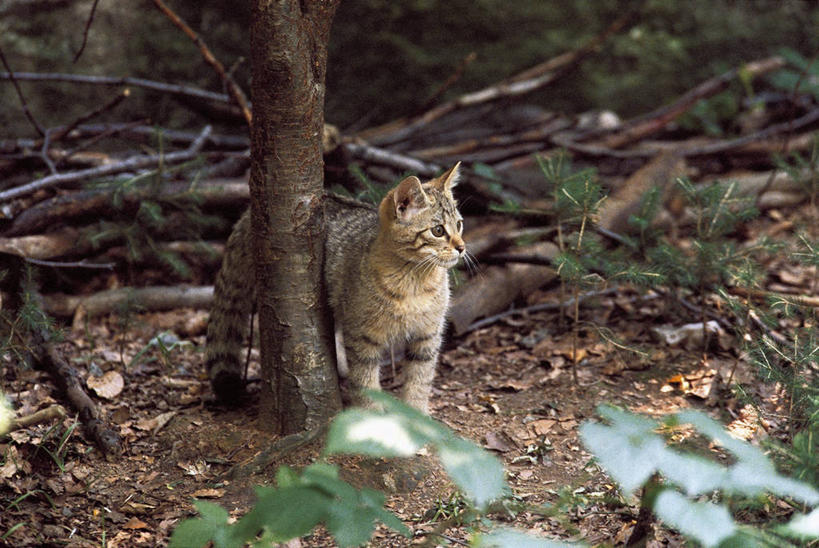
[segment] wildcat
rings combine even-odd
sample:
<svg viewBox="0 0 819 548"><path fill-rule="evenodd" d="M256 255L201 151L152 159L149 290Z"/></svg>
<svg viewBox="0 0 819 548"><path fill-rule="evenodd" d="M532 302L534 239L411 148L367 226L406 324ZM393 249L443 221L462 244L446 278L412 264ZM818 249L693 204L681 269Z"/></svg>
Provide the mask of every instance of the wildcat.
<svg viewBox="0 0 819 548"><path fill-rule="evenodd" d="M458 176L459 163L444 174L425 183L413 176L404 179L384 197L377 209L360 202L328 196L326 202L327 235L325 244L324 279L337 332L341 331L345 356L354 393L353 403L361 403L360 390L380 388L379 363L382 355L393 343L406 342L407 350L404 363L405 381L401 397L409 404L426 413L450 295L447 270L455 265L465 252L462 219L452 192ZM231 403L244 392L240 355L248 327L247 319L255 301L255 289L247 289L247 275L254 270L250 238L250 216L247 211L237 223L228 241L223 263L215 284L214 302L207 330L206 362L213 389L219 399Z"/></svg>

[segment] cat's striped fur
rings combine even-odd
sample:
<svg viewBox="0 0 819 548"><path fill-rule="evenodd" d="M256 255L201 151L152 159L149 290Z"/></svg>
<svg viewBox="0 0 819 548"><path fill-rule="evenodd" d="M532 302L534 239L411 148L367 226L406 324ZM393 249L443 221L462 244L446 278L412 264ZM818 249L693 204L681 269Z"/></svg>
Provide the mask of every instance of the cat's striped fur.
<svg viewBox="0 0 819 548"><path fill-rule="evenodd" d="M341 330L350 380L355 390L379 388L379 360L392 343L405 342L407 346L403 400L426 412L449 300L448 269L455 265L466 249L462 235L462 220L451 191L457 179L458 164L442 176L422 184L417 177L408 177L389 192L376 209L357 202L328 197L326 201L327 237L325 244L324 279L337 331ZM246 341L248 318L255 301L255 287L248 287L248 274L253 272L249 216L247 212L238 222L228 241L222 267L216 280L214 302L208 327L206 358L213 389L222 400L230 401L243 392L241 351Z"/></svg>

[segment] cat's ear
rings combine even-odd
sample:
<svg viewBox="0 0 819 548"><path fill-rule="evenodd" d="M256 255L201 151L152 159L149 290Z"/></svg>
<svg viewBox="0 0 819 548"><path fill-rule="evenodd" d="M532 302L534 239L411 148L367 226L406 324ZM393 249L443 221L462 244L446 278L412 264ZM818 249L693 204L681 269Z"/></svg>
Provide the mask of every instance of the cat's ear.
<svg viewBox="0 0 819 548"><path fill-rule="evenodd" d="M459 169L461 162L458 162L445 173L439 177L429 182L435 188L441 191L450 191L457 183L459 175Z"/></svg>
<svg viewBox="0 0 819 548"><path fill-rule="evenodd" d="M393 204L395 207L395 216L402 221L406 221L410 219L427 206L427 196L424 190L421 186L421 180L413 175L401 181L392 193Z"/></svg>
<svg viewBox="0 0 819 548"><path fill-rule="evenodd" d="M403 180L394 190L392 194L396 216L400 220L405 221L411 218L427 206L427 198L424 192L419 179L413 175Z"/></svg>

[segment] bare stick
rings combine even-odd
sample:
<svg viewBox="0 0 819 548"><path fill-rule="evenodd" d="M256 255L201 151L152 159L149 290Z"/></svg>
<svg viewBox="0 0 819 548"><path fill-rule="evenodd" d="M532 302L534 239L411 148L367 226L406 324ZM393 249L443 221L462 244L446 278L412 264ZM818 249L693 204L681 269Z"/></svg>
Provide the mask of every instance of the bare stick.
<svg viewBox="0 0 819 548"><path fill-rule="evenodd" d="M688 110L701 99L712 96L726 88L741 72L753 77L773 71L784 66L784 60L780 57L772 57L766 59L750 62L741 67L730 70L721 75L703 82L677 99L672 103L626 123L600 142L604 147L618 148L626 144L633 142L659 130Z"/></svg>
<svg viewBox="0 0 819 548"><path fill-rule="evenodd" d="M22 186L10 189L0 193L0 202L9 200L32 193L40 189L52 187L67 183L108 176L129 171L151 168L155 167L161 163L168 164L176 164L194 159L199 151L189 150L165 154L133 157L120 162L72 172L52 175L38 179Z"/></svg>
<svg viewBox="0 0 819 548"><path fill-rule="evenodd" d="M71 317L81 306L89 316L105 314L115 311L128 303L139 309L152 311L179 308L192 308L205 309L210 307L213 299L213 286L156 286L138 288L122 288L104 291L88 296L79 296L60 294L43 295L43 301L44 309L50 314L61 317Z"/></svg>
<svg viewBox="0 0 819 548"><path fill-rule="evenodd" d="M69 83L110 86L130 86L173 95L184 96L206 101L230 104L232 99L227 95L209 91L194 87L154 81L140 78L126 77L117 77L56 73L39 73L21 72L13 73L9 71L0 73L0 79L16 81L65 82Z"/></svg>
<svg viewBox="0 0 819 548"><path fill-rule="evenodd" d="M0 50L0 59L16 91L22 107L27 118L40 135L44 137L45 136L45 132L33 116L28 107L27 103L17 80L9 65L1 47Z"/></svg>
<svg viewBox="0 0 819 548"><path fill-rule="evenodd" d="M391 145L406 139L431 122L456 110L502 99L524 95L546 86L577 65L588 56L597 50L604 41L627 26L635 20L635 10L614 21L607 29L579 48L556 57L491 86L478 91L466 94L452 101L443 104L425 113L410 120L400 120L359 133L360 137L371 140L382 146Z"/></svg>
<svg viewBox="0 0 819 548"><path fill-rule="evenodd" d="M56 419L61 419L67 416L66 410L60 404L54 404L46 408L38 411L29 415L15 418L10 426L9 431L13 431Z"/></svg>
<svg viewBox="0 0 819 548"><path fill-rule="evenodd" d="M83 32L83 37L82 42L80 47L76 53L73 59L73 63L77 62L81 56L86 46L89 32L91 26L93 21L99 0L94 0L92 7Z"/></svg>
<svg viewBox="0 0 819 548"><path fill-rule="evenodd" d="M161 0L152 0L156 7L161 11L181 30L190 38L199 49L207 63L211 65L225 84L230 95L241 110L244 117L249 126L252 120L252 115L248 101L244 93L235 81L226 71L223 65L218 61L198 34Z"/></svg>

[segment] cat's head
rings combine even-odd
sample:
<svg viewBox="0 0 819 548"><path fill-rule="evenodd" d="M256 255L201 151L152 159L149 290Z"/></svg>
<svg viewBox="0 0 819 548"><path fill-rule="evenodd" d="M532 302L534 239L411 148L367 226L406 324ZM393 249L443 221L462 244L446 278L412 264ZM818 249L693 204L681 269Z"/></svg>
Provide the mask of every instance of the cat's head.
<svg viewBox="0 0 819 548"><path fill-rule="evenodd" d="M387 236L394 245L396 253L406 261L418 264L422 263L447 268L454 266L465 251L465 244L462 238L463 224L452 190L457 181L460 162L441 176L423 183L414 175L403 180L385 196L379 207L380 229L383 236Z"/></svg>

